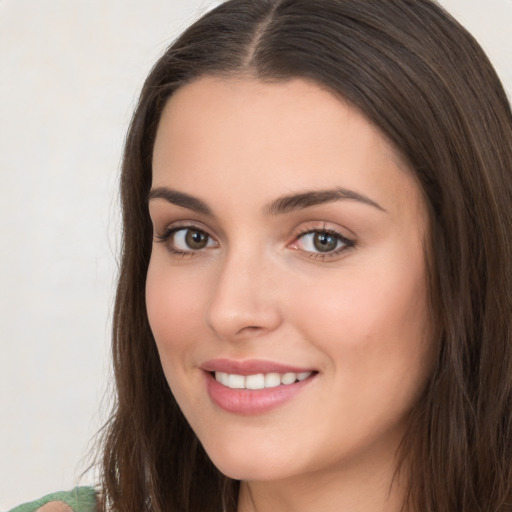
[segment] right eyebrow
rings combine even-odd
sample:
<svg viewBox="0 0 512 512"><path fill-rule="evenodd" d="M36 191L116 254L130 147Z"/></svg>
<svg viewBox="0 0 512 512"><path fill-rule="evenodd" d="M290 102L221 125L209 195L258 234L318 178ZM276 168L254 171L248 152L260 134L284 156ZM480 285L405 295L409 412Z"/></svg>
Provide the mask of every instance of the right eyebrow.
<svg viewBox="0 0 512 512"><path fill-rule="evenodd" d="M155 199L163 199L170 203L181 207L186 208L205 215L211 216L212 212L208 206L204 202L199 199L184 193L165 187L156 187L149 192L148 201Z"/></svg>

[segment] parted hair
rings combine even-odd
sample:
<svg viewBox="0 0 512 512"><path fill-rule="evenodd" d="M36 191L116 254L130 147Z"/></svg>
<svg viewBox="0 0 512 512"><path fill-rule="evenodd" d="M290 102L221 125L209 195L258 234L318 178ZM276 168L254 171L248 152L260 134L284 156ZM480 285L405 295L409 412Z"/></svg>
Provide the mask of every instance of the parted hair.
<svg viewBox="0 0 512 512"><path fill-rule="evenodd" d="M153 68L144 85L127 135L121 178L123 237L120 271L113 322L113 360L116 394L112 415L103 430L100 511L125 512L236 512L239 483L224 476L214 467L181 412L167 384L147 318L145 302L145 282L152 244L152 230L148 212L148 194L151 186L153 145L162 109L175 90L204 75L246 76L265 81L285 81L298 76L323 86L362 112L393 144L416 177L428 207L429 227L426 254L429 298L434 325L435 365L424 392L413 408L399 454L400 468L407 468L408 489L403 509L421 512L503 512L512 510L512 215L512 115L507 98L493 67L473 37L432 0L228 0L196 21L165 52Z"/></svg>

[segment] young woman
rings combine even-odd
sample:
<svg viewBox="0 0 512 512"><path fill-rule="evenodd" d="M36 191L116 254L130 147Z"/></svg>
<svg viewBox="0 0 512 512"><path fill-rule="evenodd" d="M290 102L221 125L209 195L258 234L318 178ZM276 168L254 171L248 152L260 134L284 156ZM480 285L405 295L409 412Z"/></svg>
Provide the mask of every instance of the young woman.
<svg viewBox="0 0 512 512"><path fill-rule="evenodd" d="M103 475L97 508L103 511L238 511L467 512L512 510L512 293L512 117L507 98L493 69L475 40L436 4L428 0L229 0L204 16L173 44L155 66L145 83L127 138L121 185L124 220L124 244L114 323L114 362L118 398L103 443Z"/></svg>

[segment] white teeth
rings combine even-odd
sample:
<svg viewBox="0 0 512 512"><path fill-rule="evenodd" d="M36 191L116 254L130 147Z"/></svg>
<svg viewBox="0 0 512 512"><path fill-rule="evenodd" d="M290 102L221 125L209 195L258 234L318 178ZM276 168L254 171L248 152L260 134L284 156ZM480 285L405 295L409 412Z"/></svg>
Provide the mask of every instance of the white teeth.
<svg viewBox="0 0 512 512"><path fill-rule="evenodd" d="M288 385L294 383L296 380L296 374L291 372L287 373L283 374L280 379L282 385Z"/></svg>
<svg viewBox="0 0 512 512"><path fill-rule="evenodd" d="M281 383L280 375L277 373L269 373L265 375L265 387L267 388L276 387L280 385Z"/></svg>
<svg viewBox="0 0 512 512"><path fill-rule="evenodd" d="M255 375L250 375L245 378L245 388L255 390L259 389L263 389L265 386L265 378L264 374L257 374Z"/></svg>
<svg viewBox="0 0 512 512"><path fill-rule="evenodd" d="M233 389L241 389L245 388L245 377L240 375L233 374L229 374L228 379L228 387L232 388Z"/></svg>
<svg viewBox="0 0 512 512"><path fill-rule="evenodd" d="M223 372L216 372L215 375L216 380L223 384L224 386L228 386L228 382L229 378L228 374Z"/></svg>
<svg viewBox="0 0 512 512"><path fill-rule="evenodd" d="M282 374L273 372L265 374L256 374L245 376L234 374L228 374L224 372L215 372L215 379L222 384L233 389L241 389L260 390L260 389L276 387L280 385L289 385L307 378L312 375L312 372L305 372L299 373L289 372Z"/></svg>

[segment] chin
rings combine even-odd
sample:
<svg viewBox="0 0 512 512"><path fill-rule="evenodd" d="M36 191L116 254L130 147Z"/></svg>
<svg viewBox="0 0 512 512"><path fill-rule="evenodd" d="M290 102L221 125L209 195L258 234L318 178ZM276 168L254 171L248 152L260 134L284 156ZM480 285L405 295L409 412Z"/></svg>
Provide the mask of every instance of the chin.
<svg viewBox="0 0 512 512"><path fill-rule="evenodd" d="M236 463L228 462L220 464L213 463L220 472L231 479L243 481L277 481L292 476L289 471L286 472L279 467L274 467L267 462L262 460L257 463L249 463L245 461L241 463Z"/></svg>
<svg viewBox="0 0 512 512"><path fill-rule="evenodd" d="M228 477L236 480L251 481L276 481L291 476L293 469L288 458L276 457L276 453L272 456L262 451L256 453L252 450L242 449L238 449L231 444L221 450L218 444L214 450L206 451L213 463L221 473Z"/></svg>

